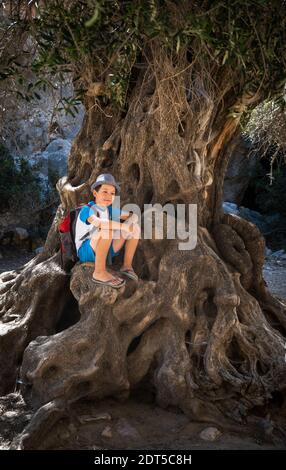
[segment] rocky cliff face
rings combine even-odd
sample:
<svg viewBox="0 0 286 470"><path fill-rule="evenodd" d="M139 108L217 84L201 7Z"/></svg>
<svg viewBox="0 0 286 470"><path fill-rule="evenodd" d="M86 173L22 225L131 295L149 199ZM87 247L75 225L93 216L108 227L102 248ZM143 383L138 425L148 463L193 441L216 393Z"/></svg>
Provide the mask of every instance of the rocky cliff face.
<svg viewBox="0 0 286 470"><path fill-rule="evenodd" d="M15 211L8 210L1 214L0 229L0 243L7 233L15 232L16 227L22 227L30 232L37 231L44 224L42 219L46 220L47 226L59 201L55 186L56 181L67 173L67 161L73 141L80 129L85 112L84 108L80 103L73 112L74 116L65 113L61 105L63 99L69 100L74 97L74 92L70 77L66 76L65 86L55 79L52 87L48 87L44 90L36 91L41 99L34 99L28 102L12 93L7 93L7 84L0 84L0 113L1 117L0 134L0 143L4 145L13 157L17 167L22 157L27 160L35 175L39 177L41 203L44 213L40 214L37 210L31 213L29 204L27 210ZM28 82L35 83L35 77L31 74L27 77ZM48 206L49 211L45 213L45 206ZM24 176L23 178L23 191L25 187Z"/></svg>
<svg viewBox="0 0 286 470"><path fill-rule="evenodd" d="M84 107L79 105L74 117L64 112L57 109L60 100L63 98L67 99L73 96L73 88L71 82L67 80L66 86L62 86L58 81L54 83L55 89L40 93L41 99L36 99L31 102L27 102L19 99L13 102L6 103L4 98L2 102L2 107L7 110L3 116L1 132L1 139L12 155L16 157L23 156L27 158L32 166L38 171L43 179L49 181L49 175L52 171L56 172L61 176L66 175L66 165L67 157L70 151L71 144L81 127L84 114Z"/></svg>
<svg viewBox="0 0 286 470"><path fill-rule="evenodd" d="M235 148L230 160L225 177L224 188L224 200L233 203L240 205L242 201L252 175L257 159L254 153L250 153L250 143L246 139L241 136L237 146Z"/></svg>

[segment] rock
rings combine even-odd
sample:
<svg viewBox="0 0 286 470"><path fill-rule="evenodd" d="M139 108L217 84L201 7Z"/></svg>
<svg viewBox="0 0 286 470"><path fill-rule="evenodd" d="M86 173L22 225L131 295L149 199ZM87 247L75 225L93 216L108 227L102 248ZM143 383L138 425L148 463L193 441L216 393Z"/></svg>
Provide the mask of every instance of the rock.
<svg viewBox="0 0 286 470"><path fill-rule="evenodd" d="M241 204L244 195L250 181L257 158L254 153L250 154L249 151L250 142L242 137L241 136L231 155L227 170L225 175L224 186L224 199L233 203Z"/></svg>
<svg viewBox="0 0 286 470"><path fill-rule="evenodd" d="M272 250L267 247L265 247L265 256L271 256L272 254Z"/></svg>
<svg viewBox="0 0 286 470"><path fill-rule="evenodd" d="M15 238L21 241L26 240L29 238L29 234L27 230L25 228L17 227L14 230L15 234Z"/></svg>
<svg viewBox="0 0 286 470"><path fill-rule="evenodd" d="M16 411L8 411L4 414L5 418L11 419L12 418L17 418L18 414L18 412Z"/></svg>
<svg viewBox="0 0 286 470"><path fill-rule="evenodd" d="M67 170L67 161L71 148L71 141L59 138L52 141L46 148L43 152L38 152L33 154L29 159L33 169L38 173L38 175L43 182L49 181L53 183L50 179L54 173L58 178L66 174Z"/></svg>
<svg viewBox="0 0 286 470"><path fill-rule="evenodd" d="M206 441L210 441L212 442L217 440L222 434L217 428L213 427L207 427L209 428L205 428L200 434L200 438Z"/></svg>
<svg viewBox="0 0 286 470"><path fill-rule="evenodd" d="M239 209L239 215L243 218L253 223L259 228L262 233L267 232L269 229L269 225L266 221L264 216L258 212L242 206L240 206Z"/></svg>
<svg viewBox="0 0 286 470"><path fill-rule="evenodd" d="M141 437L140 436L136 428L131 425L126 419L123 418L119 420L116 427L117 432L123 437L126 438L133 440L136 440Z"/></svg>
<svg viewBox="0 0 286 470"><path fill-rule="evenodd" d="M0 259L3 259L3 255L0 251Z"/></svg>
<svg viewBox="0 0 286 470"><path fill-rule="evenodd" d="M223 205L223 209L225 213L236 214L234 215L239 215L239 210L237 205L233 203L229 202L224 202Z"/></svg>
<svg viewBox="0 0 286 470"><path fill-rule="evenodd" d="M269 229L269 226L265 220L264 216L258 212L242 206L238 207L236 204L229 202L225 202L224 201L223 206L224 213L227 213L237 215L255 224L260 230L260 231L265 232Z"/></svg>
<svg viewBox="0 0 286 470"><path fill-rule="evenodd" d="M33 251L34 249L34 252L37 248L41 248L44 247L45 241L43 238L40 238L36 237L32 239L32 242L31 247Z"/></svg>
<svg viewBox="0 0 286 470"><path fill-rule="evenodd" d="M53 139L61 137L72 141L81 129L85 111L84 106L80 104L77 108L77 112L74 117L62 111L56 110L57 103L60 98L75 96L71 80L66 80L66 83L60 86L56 77L52 80L54 86L52 92L48 89L40 92L41 98L28 103L22 102L20 104L14 100L4 98L2 105L6 109L3 124L4 133L3 138L7 147L12 154L18 154L29 157L36 152L41 152L49 143L53 137ZM26 47L28 51L31 46L27 43ZM67 73L66 78L69 78Z"/></svg>
<svg viewBox="0 0 286 470"><path fill-rule="evenodd" d="M71 146L71 142L65 139L59 138L51 141L44 151L48 153L49 154L53 154L60 151L64 151L65 152L70 150Z"/></svg>
<svg viewBox="0 0 286 470"><path fill-rule="evenodd" d="M27 227L31 225L31 213L13 213L8 211L0 215L0 241L4 237L6 237L11 234L12 238L15 234L15 227ZM37 225L38 219L37 215L35 213L32 218L33 224ZM29 231L29 235L31 235L30 230Z"/></svg>
<svg viewBox="0 0 286 470"><path fill-rule="evenodd" d="M112 418L110 414L108 413L100 413L96 415L84 415L80 417L79 418L79 422L80 420L81 424L85 424L91 422L102 420L112 420Z"/></svg>
<svg viewBox="0 0 286 470"><path fill-rule="evenodd" d="M281 258L282 259L284 259L282 260L286 259L286 253L282 255Z"/></svg>
<svg viewBox="0 0 286 470"><path fill-rule="evenodd" d="M107 426L103 431L101 434L102 437L111 438L112 438L112 431L110 426Z"/></svg>
<svg viewBox="0 0 286 470"><path fill-rule="evenodd" d="M283 249L273 252L271 256L274 258L278 258L283 257L281 256L285 254L285 253L284 249Z"/></svg>

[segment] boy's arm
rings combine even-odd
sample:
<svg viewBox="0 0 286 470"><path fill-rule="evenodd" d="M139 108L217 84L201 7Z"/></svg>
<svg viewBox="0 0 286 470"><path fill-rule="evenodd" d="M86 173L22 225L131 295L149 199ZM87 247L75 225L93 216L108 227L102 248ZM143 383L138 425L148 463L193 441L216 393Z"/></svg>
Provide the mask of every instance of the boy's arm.
<svg viewBox="0 0 286 470"><path fill-rule="evenodd" d="M82 218L83 221L89 224L91 224L98 228L101 228L111 230L121 230L130 231L128 224L124 223L114 220L103 220L95 214L92 207L90 207L89 212L85 212ZM138 221L138 216L132 212L128 211L124 211L119 209L115 209L118 210L118 216L119 220L128 221L135 223Z"/></svg>
<svg viewBox="0 0 286 470"><path fill-rule="evenodd" d="M130 221L131 219L133 223L136 223L138 221L138 217L135 213L131 212L121 211L120 218L120 219L125 220L129 219L130 217Z"/></svg>
<svg viewBox="0 0 286 470"><path fill-rule="evenodd" d="M111 230L117 229L121 229L122 228L120 223L101 219L94 211L93 205L92 207L86 207L82 210L83 214L81 215L80 213L80 216L81 220L87 224L91 224L97 228L101 228Z"/></svg>
<svg viewBox="0 0 286 470"><path fill-rule="evenodd" d="M96 227L104 229L113 230L121 230L130 231L127 225L119 222L108 220L103 220L99 218L94 215L91 215L87 220L88 222Z"/></svg>

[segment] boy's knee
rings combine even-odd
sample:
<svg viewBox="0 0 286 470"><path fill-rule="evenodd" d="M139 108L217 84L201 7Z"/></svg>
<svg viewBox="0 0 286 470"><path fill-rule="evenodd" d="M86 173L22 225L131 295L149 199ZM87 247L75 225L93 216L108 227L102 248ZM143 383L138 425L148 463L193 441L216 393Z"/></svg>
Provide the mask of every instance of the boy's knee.
<svg viewBox="0 0 286 470"><path fill-rule="evenodd" d="M104 240L109 240L111 243L112 239L112 230L105 229L101 229L100 232L100 238Z"/></svg>
<svg viewBox="0 0 286 470"><path fill-rule="evenodd" d="M111 231L107 230L100 230L95 236L91 237L90 242L91 245L94 251L97 248L100 241L103 240L107 241L110 244L112 242L112 238Z"/></svg>
<svg viewBox="0 0 286 470"><path fill-rule="evenodd" d="M129 233L127 231L126 239L139 239L141 234L141 230L139 224L136 223L132 224L133 231Z"/></svg>
<svg viewBox="0 0 286 470"><path fill-rule="evenodd" d="M138 223L135 223L134 226L134 230L136 237L136 238L140 237L141 231L141 229Z"/></svg>

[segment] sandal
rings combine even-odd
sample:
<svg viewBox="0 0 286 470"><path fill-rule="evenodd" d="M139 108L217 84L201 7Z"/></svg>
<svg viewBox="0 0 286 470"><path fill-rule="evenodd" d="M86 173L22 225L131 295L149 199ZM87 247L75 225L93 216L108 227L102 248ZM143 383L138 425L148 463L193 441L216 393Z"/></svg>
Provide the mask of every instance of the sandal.
<svg viewBox="0 0 286 470"><path fill-rule="evenodd" d="M128 269L120 270L118 271L123 274L124 274L128 277L133 280L138 281L138 279L139 279L137 275L132 268L126 268Z"/></svg>
<svg viewBox="0 0 286 470"><path fill-rule="evenodd" d="M97 279L95 279L92 275L92 280L95 284L104 286L109 286L116 289L120 288L125 285L126 281L117 277L113 277L112 279L107 279L109 280L104 281Z"/></svg>

